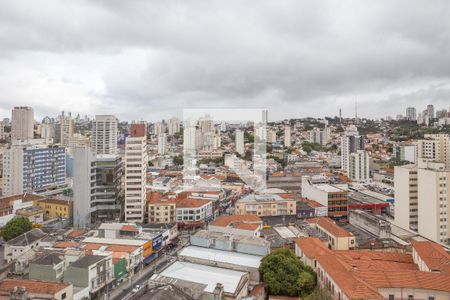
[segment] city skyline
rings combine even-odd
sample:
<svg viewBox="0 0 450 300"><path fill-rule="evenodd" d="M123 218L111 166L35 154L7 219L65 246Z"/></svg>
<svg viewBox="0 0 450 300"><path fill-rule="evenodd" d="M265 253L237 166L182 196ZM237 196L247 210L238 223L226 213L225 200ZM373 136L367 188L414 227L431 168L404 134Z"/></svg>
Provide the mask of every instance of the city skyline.
<svg viewBox="0 0 450 300"><path fill-rule="evenodd" d="M154 120L168 118L174 115L180 117L183 108L245 108L266 107L271 110L274 119L333 116L341 109L344 117L353 117L355 97L358 102L359 117L380 118L390 114L404 114L404 107L413 106L419 109L431 103L438 107L448 107L450 92L449 22L445 15L450 5L447 1L435 1L433 6L416 0L412 6L410 1L365 3L351 2L328 2L314 3L287 1L283 6L261 1L256 7L250 3L232 2L225 6L219 3L201 2L187 4L183 2L122 3L82 2L69 4L62 1L42 1L39 6L32 7L21 1L3 2L0 14L0 89L0 117L7 117L12 106L21 105L32 106L38 119L62 110L80 113L115 114L119 119Z"/></svg>

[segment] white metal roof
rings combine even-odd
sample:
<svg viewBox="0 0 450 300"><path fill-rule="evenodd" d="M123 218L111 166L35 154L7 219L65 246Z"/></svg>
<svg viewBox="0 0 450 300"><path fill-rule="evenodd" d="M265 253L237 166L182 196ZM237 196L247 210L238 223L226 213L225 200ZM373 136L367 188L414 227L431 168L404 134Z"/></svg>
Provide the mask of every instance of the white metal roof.
<svg viewBox="0 0 450 300"><path fill-rule="evenodd" d="M281 236L281 237L286 239L291 238L295 238L297 237L288 227L284 226L276 226L272 228Z"/></svg>
<svg viewBox="0 0 450 300"><path fill-rule="evenodd" d="M199 247L195 246L188 246L181 250L179 254L181 256L197 258L217 262L226 263L248 267L259 268L261 262L262 256L253 255L235 252L219 250L210 248Z"/></svg>
<svg viewBox="0 0 450 300"><path fill-rule="evenodd" d="M148 242L149 241L144 240L126 239L103 238L90 237L83 240L84 243L95 243L99 244L120 245L141 246Z"/></svg>
<svg viewBox="0 0 450 300"><path fill-rule="evenodd" d="M213 267L197 264L176 261L162 272L160 275L167 277L203 284L208 285L205 289L206 292L213 292L218 282L219 283L223 284L225 292L233 294L235 293L242 278L247 273L220 268Z"/></svg>

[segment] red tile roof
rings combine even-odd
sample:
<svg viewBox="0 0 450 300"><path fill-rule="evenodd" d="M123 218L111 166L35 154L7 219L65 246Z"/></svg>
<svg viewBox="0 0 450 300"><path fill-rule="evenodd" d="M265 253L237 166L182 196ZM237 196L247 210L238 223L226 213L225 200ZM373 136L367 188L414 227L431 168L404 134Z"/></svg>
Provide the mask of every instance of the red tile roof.
<svg viewBox="0 0 450 300"><path fill-rule="evenodd" d="M305 256L306 256L311 259L314 259L321 255L331 254L332 253L330 249L328 249L327 245L318 238L314 237L303 237L296 239L295 244L301 249Z"/></svg>
<svg viewBox="0 0 450 300"><path fill-rule="evenodd" d="M337 225L337 224L330 219L326 217L322 217L318 218L314 218L308 219L306 220L311 224L316 224L324 229L334 236L337 237L350 237L354 236L351 233Z"/></svg>
<svg viewBox="0 0 450 300"><path fill-rule="evenodd" d="M49 282L33 280L17 279L5 279L0 282L0 292L8 292L12 291L16 287L25 287L28 293L53 295L62 290L66 288L71 285L65 283Z"/></svg>
<svg viewBox="0 0 450 300"><path fill-rule="evenodd" d="M190 198L184 198L180 199L176 199L176 204L177 208L198 208L203 206L211 202L211 200L196 199Z"/></svg>
<svg viewBox="0 0 450 300"><path fill-rule="evenodd" d="M211 223L211 225L216 226L225 227L229 226L233 223L262 223L262 219L259 217L255 215L230 215L228 216L221 216L219 217Z"/></svg>
<svg viewBox="0 0 450 300"><path fill-rule="evenodd" d="M437 271L450 271L450 254L444 250L444 248L438 244L430 241L414 241L414 239L411 243L414 249L430 270Z"/></svg>

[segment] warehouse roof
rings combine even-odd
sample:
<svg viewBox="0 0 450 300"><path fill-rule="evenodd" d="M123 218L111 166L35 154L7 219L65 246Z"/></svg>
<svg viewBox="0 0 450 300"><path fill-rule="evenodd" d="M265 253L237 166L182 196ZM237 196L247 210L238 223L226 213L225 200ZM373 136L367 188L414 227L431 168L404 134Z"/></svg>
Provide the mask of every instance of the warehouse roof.
<svg viewBox="0 0 450 300"><path fill-rule="evenodd" d="M181 250L178 256L185 257L189 257L211 261L236 265L255 268L259 268L261 262L262 256L253 255L235 252L219 250L211 248L207 248L194 246L189 246Z"/></svg>

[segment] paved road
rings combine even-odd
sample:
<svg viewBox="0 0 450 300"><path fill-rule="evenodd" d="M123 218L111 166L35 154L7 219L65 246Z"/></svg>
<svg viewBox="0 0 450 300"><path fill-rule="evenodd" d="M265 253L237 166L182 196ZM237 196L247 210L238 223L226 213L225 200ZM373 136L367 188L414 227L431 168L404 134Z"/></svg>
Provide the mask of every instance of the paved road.
<svg viewBox="0 0 450 300"><path fill-rule="evenodd" d="M176 260L175 254L182 248L182 244L175 249L167 253L163 254L148 265L142 270L133 276L132 281L128 280L123 282L113 290L109 294L109 299L118 300L126 299L133 294L132 289L137 285L144 286L148 280L152 275L160 270L169 264Z"/></svg>

